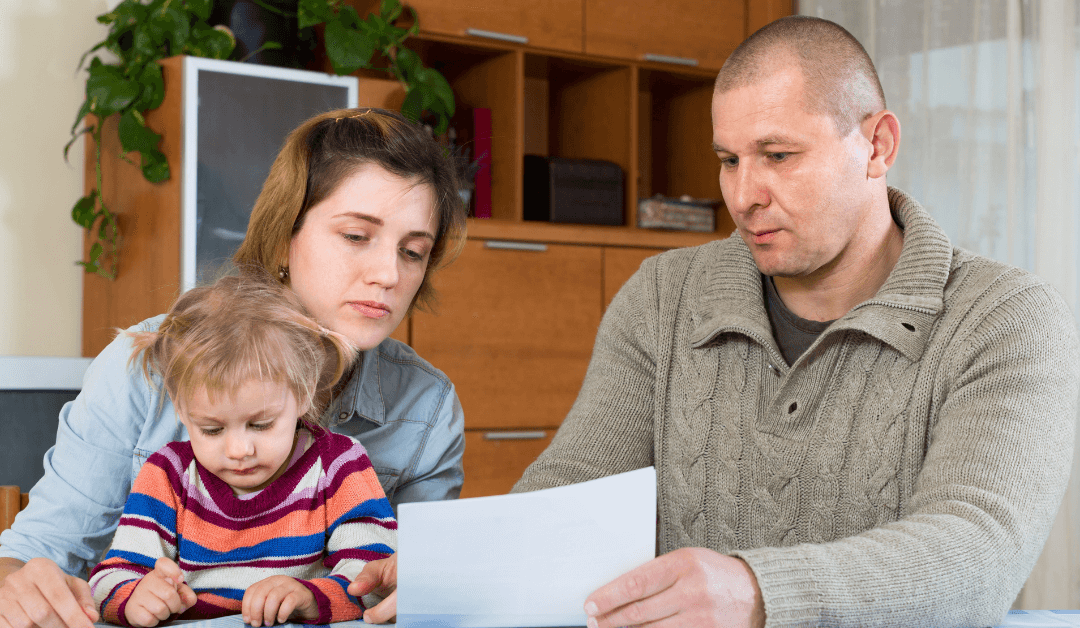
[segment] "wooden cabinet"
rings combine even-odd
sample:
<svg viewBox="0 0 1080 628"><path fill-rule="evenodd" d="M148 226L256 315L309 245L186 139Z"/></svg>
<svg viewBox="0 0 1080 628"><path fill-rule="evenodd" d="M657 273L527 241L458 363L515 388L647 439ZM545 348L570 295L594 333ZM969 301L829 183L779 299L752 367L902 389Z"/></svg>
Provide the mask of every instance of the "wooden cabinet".
<svg viewBox="0 0 1080 628"><path fill-rule="evenodd" d="M536 459L550 443L554 435L554 429L503 431L467 430L464 458L465 480L461 497L471 497L506 494L520 478L529 464Z"/></svg>
<svg viewBox="0 0 1080 628"><path fill-rule="evenodd" d="M746 36L746 0L683 0L679 2L664 0L584 0L586 18L585 53L642 60L666 61L676 63L683 62L705 68L719 69L726 58Z"/></svg>
<svg viewBox="0 0 1080 628"><path fill-rule="evenodd" d="M542 48L578 52L583 50L583 6L581 0L471 0L467 2L447 2L443 0L409 0L407 4L416 10L424 32L448 35L469 35L480 38L501 38Z"/></svg>

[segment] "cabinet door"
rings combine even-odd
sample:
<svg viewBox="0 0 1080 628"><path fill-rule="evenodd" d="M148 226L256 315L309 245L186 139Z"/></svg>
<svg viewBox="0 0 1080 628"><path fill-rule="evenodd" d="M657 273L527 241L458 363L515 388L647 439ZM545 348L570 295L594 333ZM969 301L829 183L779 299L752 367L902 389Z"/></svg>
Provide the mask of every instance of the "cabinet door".
<svg viewBox="0 0 1080 628"><path fill-rule="evenodd" d="M526 469L550 443L554 435L555 430L513 431L487 431L467 430L465 434L466 443L463 461L465 477L461 497L472 497L507 494L521 477Z"/></svg>
<svg viewBox="0 0 1080 628"><path fill-rule="evenodd" d="M618 291L637 270L645 259L663 252L663 249L647 248L624 248L606 247L604 251L603 273L604 281L604 294L603 301L605 310Z"/></svg>
<svg viewBox="0 0 1080 628"><path fill-rule="evenodd" d="M585 38L585 53L642 60L654 55L695 60L700 67L718 69L730 53L744 39L746 18L745 0L684 0L680 2L665 0L585 0L586 27Z"/></svg>
<svg viewBox="0 0 1080 628"><path fill-rule="evenodd" d="M467 2L447 2L443 0L411 0L407 3L416 10L422 31L454 35L468 35L471 29L526 38L529 46L577 52L582 52L583 10L582 0L471 0Z"/></svg>
<svg viewBox="0 0 1080 628"><path fill-rule="evenodd" d="M601 247L546 245L543 251L491 248L505 244L492 241L469 240L457 261L433 277L439 294L438 315L416 312L412 322L412 345L418 353L444 372L455 385L465 413L466 429L525 429L558 427L578 394L586 370L601 315Z"/></svg>

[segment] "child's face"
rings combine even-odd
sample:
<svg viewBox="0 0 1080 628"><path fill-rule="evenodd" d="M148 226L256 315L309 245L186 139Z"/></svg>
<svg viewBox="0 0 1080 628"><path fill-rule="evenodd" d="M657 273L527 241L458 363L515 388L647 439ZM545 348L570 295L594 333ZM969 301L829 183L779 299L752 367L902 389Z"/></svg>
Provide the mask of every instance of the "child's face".
<svg viewBox="0 0 1080 628"><path fill-rule="evenodd" d="M299 407L296 398L286 385L250 379L237 388L233 395L220 393L212 403L205 389L200 389L176 412L188 431L195 458L208 470L228 484L239 494L261 489L283 473L293 448L297 421L308 409Z"/></svg>

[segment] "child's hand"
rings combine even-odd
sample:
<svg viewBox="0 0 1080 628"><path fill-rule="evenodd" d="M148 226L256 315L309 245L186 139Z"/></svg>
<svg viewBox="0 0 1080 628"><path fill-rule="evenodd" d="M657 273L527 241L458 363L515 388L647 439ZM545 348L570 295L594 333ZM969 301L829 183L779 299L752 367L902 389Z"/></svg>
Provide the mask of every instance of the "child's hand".
<svg viewBox="0 0 1080 628"><path fill-rule="evenodd" d="M298 619L317 620L319 616L319 609L314 595L308 588L292 577L280 575L269 577L254 584L245 591L242 603L242 616L245 623L254 626L270 626L276 623L283 623L291 618Z"/></svg>
<svg viewBox="0 0 1080 628"><path fill-rule="evenodd" d="M130 625L139 628L148 628L168 619L173 613L182 613L195 604L198 599L189 585L184 582L182 573L176 563L167 558L161 558L156 561L154 570L143 577L131 595L125 607L125 618Z"/></svg>

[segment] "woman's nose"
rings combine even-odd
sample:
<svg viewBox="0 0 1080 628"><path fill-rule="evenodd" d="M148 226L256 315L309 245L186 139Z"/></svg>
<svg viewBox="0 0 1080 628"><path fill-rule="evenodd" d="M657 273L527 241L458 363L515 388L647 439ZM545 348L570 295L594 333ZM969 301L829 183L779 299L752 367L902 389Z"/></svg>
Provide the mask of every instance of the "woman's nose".
<svg viewBox="0 0 1080 628"><path fill-rule="evenodd" d="M371 251L365 271L365 279L367 283L376 284L384 288L391 288L397 284L399 276L398 261L398 251L396 245L381 247Z"/></svg>

